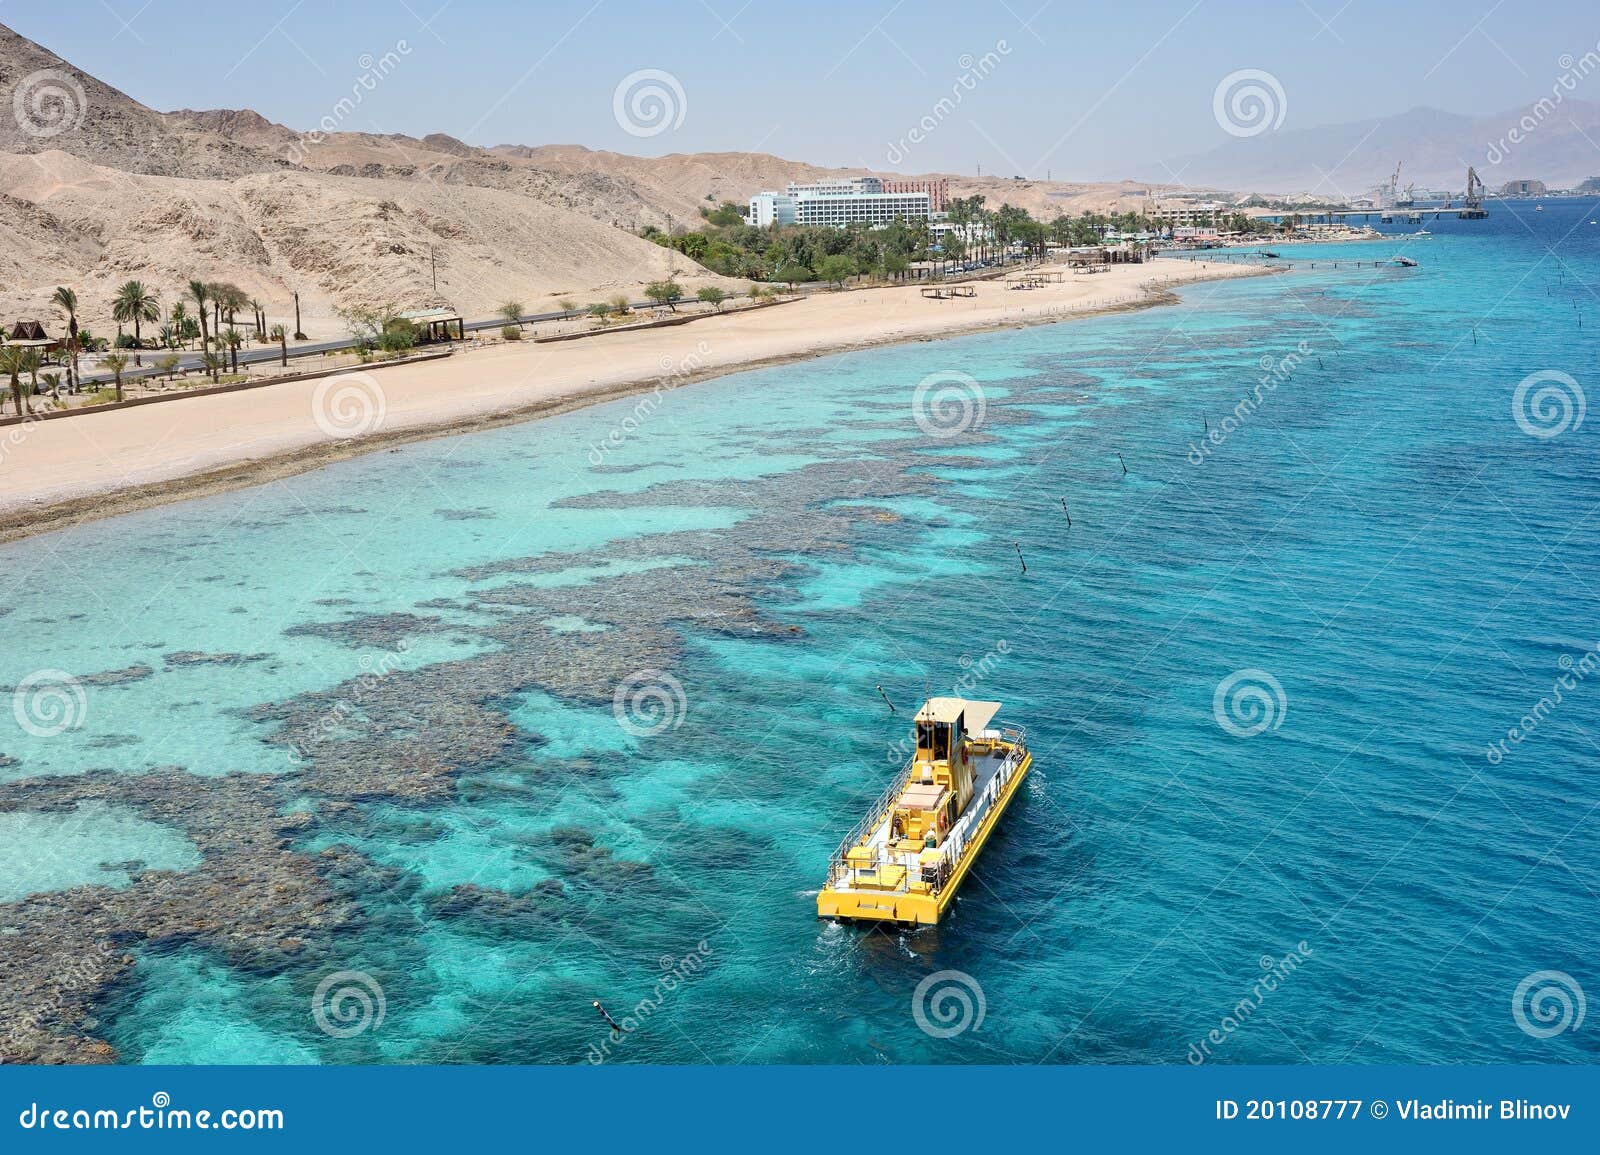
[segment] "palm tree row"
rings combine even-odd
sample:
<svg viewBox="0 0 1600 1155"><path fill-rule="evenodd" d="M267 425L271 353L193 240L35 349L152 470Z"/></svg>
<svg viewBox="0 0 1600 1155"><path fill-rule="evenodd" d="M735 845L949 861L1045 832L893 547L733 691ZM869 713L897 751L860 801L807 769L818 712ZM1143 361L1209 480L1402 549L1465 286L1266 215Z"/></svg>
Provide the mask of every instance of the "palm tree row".
<svg viewBox="0 0 1600 1155"><path fill-rule="evenodd" d="M225 368L238 373L239 349L246 343L246 333L235 326L238 313L250 310L249 332L257 342L278 342L283 366L288 364L288 331L284 325L269 325L265 306L235 284L192 279L164 315L157 293L138 279L124 282L112 296L110 315L118 324L117 348L130 347L134 366L142 366L145 326L159 324L157 339L161 348L179 350L198 340L206 370L215 381ZM77 394L82 386L79 358L83 349L96 347L94 339L80 324L80 305L75 289L58 286L49 300L66 321L66 391ZM0 379L8 379L18 414L27 411L19 377L29 373L36 393L42 360L36 350L0 347ZM112 371L119 401L122 393L121 377L128 359L118 351L105 358L104 366ZM45 373L45 383L59 393L60 377ZM133 326L131 344L122 334L122 325Z"/></svg>

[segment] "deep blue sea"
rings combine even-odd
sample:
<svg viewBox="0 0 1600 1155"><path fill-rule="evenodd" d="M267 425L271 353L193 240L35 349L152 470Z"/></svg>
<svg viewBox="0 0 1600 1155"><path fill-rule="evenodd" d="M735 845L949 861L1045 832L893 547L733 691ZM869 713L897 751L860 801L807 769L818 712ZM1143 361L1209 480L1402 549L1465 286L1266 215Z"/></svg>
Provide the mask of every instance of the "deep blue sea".
<svg viewBox="0 0 1600 1155"><path fill-rule="evenodd" d="M851 353L675 388L642 415L632 399L537 422L388 450L283 481L1 546L0 684L17 689L0 733L0 950L44 969L59 935L77 957L123 956L44 1004L53 1031L109 1042L123 1062L1300 1063L1591 1062L1600 1056L1600 985L1600 414L1582 412L1600 377L1600 204L1493 202L1489 221L1429 223L1430 236L1282 251L1280 275L1190 286L1175 305L1066 323ZM926 694L998 698L1035 750L1035 772L943 924L907 933L819 923L813 901L836 843L897 770L908 715ZM1371 265L1403 251L1417 268Z"/></svg>

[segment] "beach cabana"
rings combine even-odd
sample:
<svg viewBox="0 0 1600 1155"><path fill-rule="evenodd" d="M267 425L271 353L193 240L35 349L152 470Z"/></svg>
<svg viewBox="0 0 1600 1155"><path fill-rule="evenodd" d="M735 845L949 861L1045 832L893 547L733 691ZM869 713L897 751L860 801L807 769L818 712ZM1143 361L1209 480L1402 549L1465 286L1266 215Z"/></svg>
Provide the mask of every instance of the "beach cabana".
<svg viewBox="0 0 1600 1155"><path fill-rule="evenodd" d="M465 339L463 318L456 311L441 307L410 311L400 314L401 318L412 323L419 330L419 340L424 343Z"/></svg>

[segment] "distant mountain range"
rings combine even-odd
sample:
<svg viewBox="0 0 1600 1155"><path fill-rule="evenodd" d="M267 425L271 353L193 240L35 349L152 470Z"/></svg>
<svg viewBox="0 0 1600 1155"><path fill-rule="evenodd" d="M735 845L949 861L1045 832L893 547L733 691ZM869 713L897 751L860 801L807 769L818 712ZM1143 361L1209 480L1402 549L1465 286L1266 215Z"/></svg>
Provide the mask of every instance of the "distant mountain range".
<svg viewBox="0 0 1600 1155"><path fill-rule="evenodd" d="M1413 182L1420 188L1462 191L1468 166L1475 166L1491 192L1514 179L1540 179L1552 187L1571 187L1600 172L1600 103L1566 98L1559 105L1528 106L1485 117L1472 117L1421 107L1390 117L1295 130L1281 129L1230 141L1215 149L1172 163L1183 183L1287 194L1309 193L1330 199L1360 196L1387 180L1400 163L1400 186Z"/></svg>

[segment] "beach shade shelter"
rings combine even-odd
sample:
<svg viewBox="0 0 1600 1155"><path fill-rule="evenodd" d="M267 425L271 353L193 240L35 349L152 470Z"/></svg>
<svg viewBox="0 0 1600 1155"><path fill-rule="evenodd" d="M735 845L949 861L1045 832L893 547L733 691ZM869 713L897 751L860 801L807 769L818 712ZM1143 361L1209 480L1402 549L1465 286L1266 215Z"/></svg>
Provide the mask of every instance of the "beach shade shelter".
<svg viewBox="0 0 1600 1155"><path fill-rule="evenodd" d="M420 340L424 342L459 340L464 340L464 322L459 313L447 308L438 307L411 311L400 314L401 318L410 322L419 330Z"/></svg>

